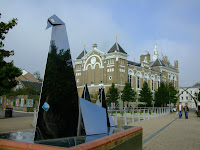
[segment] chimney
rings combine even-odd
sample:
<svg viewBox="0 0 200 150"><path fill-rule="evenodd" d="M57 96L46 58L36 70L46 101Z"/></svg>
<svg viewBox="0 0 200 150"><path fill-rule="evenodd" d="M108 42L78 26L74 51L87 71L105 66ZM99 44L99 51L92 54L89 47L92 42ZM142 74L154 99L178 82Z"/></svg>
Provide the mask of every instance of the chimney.
<svg viewBox="0 0 200 150"><path fill-rule="evenodd" d="M174 68L178 70L178 60L175 60L174 63Z"/></svg>
<svg viewBox="0 0 200 150"><path fill-rule="evenodd" d="M163 56L163 62L166 66L168 63L168 57L167 56Z"/></svg>
<svg viewBox="0 0 200 150"><path fill-rule="evenodd" d="M140 62L142 65L143 60L144 62L144 57L146 56L142 55L140 57Z"/></svg>
<svg viewBox="0 0 200 150"><path fill-rule="evenodd" d="M140 63L146 62L144 63L150 63L150 54L148 53L145 55L141 55L140 58Z"/></svg>
<svg viewBox="0 0 200 150"><path fill-rule="evenodd" d="M97 48L97 44L93 44L92 48L93 46L93 48Z"/></svg>

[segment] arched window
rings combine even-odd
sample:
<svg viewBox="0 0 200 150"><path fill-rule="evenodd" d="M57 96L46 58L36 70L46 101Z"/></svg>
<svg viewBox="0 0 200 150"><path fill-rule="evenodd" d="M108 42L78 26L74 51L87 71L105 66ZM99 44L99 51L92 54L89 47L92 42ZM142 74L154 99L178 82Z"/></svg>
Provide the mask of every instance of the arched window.
<svg viewBox="0 0 200 150"><path fill-rule="evenodd" d="M128 77L128 82L131 83L132 79L132 75L129 74Z"/></svg>
<svg viewBox="0 0 200 150"><path fill-rule="evenodd" d="M140 88L140 78L141 77L137 76L137 88Z"/></svg>
<svg viewBox="0 0 200 150"><path fill-rule="evenodd" d="M159 84L156 86L160 87L160 82L159 79L157 84Z"/></svg>
<svg viewBox="0 0 200 150"><path fill-rule="evenodd" d="M145 73L144 76L144 80L147 82L148 77L149 78L148 74Z"/></svg>

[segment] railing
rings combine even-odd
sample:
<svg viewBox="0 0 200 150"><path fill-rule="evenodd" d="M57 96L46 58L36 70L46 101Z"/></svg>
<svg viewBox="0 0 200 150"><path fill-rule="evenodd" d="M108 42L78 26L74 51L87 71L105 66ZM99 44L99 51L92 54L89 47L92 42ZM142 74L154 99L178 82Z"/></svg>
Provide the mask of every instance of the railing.
<svg viewBox="0 0 200 150"><path fill-rule="evenodd" d="M137 121L142 121L151 119L162 116L170 114L170 110L169 107L140 107L136 108L120 108L114 109L108 108L108 114L112 116L115 123L115 125L125 125L129 124L134 123Z"/></svg>
<svg viewBox="0 0 200 150"><path fill-rule="evenodd" d="M138 121L142 121L151 119L165 115L171 114L170 113L170 111L169 107L147 107L129 108L119 108L113 109L108 107L108 114L112 116L115 123L115 125L126 125L137 122ZM38 111L35 107L34 109L34 117L32 125L35 127L37 122L37 117Z"/></svg>
<svg viewBox="0 0 200 150"><path fill-rule="evenodd" d="M36 127L37 122L38 110L37 108L34 108L34 116L32 124L33 127Z"/></svg>

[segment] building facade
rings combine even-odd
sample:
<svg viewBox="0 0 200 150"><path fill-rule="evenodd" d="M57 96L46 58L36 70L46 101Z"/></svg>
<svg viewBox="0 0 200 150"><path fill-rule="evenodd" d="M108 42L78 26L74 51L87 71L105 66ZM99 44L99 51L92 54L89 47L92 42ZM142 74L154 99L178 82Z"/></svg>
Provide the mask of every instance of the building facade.
<svg viewBox="0 0 200 150"><path fill-rule="evenodd" d="M31 111L33 112L34 107L38 107L40 94L36 95L20 95L7 97L5 96L0 96L0 107L4 109L7 107L11 107L15 110L20 111L24 111L26 112ZM25 88L30 88L35 90L39 92L41 90L42 82L38 81L33 75L25 70L22 70L22 75L19 75L21 76L14 78L17 80L17 84L13 89L14 91Z"/></svg>
<svg viewBox="0 0 200 150"><path fill-rule="evenodd" d="M161 81L168 82L172 82L175 88L178 89L179 87L179 80L178 61L174 61L174 66L171 65L166 56L165 55L161 61L158 54L157 45L155 44L154 52L153 55L153 59L151 59L151 55L149 53L140 56L140 62L135 62L127 59L128 55L125 51L119 44L116 40L116 43L109 49L107 53L102 52L97 48L97 44L93 44L92 49L88 52L84 49L78 57L74 61L74 70L79 96L80 96L83 90L84 85L87 84L89 89L89 93L93 94L97 92L100 86L104 86L106 92L113 82L117 88L122 91L124 87L126 82L130 82L133 89L139 94L143 86L143 82L146 81L153 93L157 90L159 86Z"/></svg>
<svg viewBox="0 0 200 150"><path fill-rule="evenodd" d="M196 108L196 106L193 98L191 97L195 97L198 102L198 105L200 105L200 101L199 103L200 100L198 100L196 94L199 93L200 89L200 86L193 86L191 87L181 87L179 90L179 94L181 94L179 97L180 102L184 105L186 104L184 103L188 103L188 107L191 108Z"/></svg>

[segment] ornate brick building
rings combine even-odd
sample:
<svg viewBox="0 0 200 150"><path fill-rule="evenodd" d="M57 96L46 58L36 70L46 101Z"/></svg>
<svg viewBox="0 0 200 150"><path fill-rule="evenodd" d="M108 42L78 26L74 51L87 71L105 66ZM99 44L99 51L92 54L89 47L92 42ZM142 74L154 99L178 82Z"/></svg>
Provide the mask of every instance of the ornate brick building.
<svg viewBox="0 0 200 150"><path fill-rule="evenodd" d="M140 63L134 62L127 59L128 55L125 51L119 44L116 40L116 43L109 49L107 53L102 52L97 48L97 44L93 44L92 49L88 52L84 49L78 57L74 61L75 68L74 69L78 91L80 96L83 90L84 86L87 82L90 93L96 93L101 85L105 87L106 92L113 82L117 88L122 91L126 82L130 82L134 90L139 94L143 86L143 82L146 80L149 86L153 93L156 91L159 86L161 81L168 82L172 82L176 89L180 88L179 87L179 80L178 61L174 61L174 66L171 65L166 56L164 56L162 60L159 57L156 42L155 45L153 54L153 58L151 61L151 57L149 53L144 55L140 55Z"/></svg>

